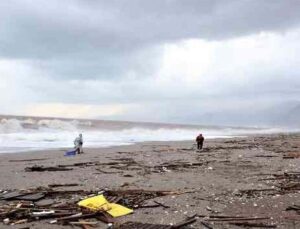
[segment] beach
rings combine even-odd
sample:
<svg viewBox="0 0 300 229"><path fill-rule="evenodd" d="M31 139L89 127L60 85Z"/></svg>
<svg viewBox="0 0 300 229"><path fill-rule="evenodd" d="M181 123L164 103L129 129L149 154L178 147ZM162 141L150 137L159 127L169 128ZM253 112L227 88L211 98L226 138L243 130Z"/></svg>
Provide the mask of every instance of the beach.
<svg viewBox="0 0 300 229"><path fill-rule="evenodd" d="M201 0L105 1L14 0L1 2L0 7L0 209L0 229L184 229L240 229L259 228L300 229L300 13L300 0L278 1L247 0L243 1L234 0L218 1Z"/></svg>
<svg viewBox="0 0 300 229"><path fill-rule="evenodd" d="M129 221L147 223L171 225L186 220L189 216L197 219L189 228L205 228L204 223L213 228L239 228L259 224L266 227L289 228L298 228L300 224L300 216L298 211L288 208L295 205L300 205L300 134L274 134L224 139L211 139L205 141L203 150L197 151L194 141L175 141L143 142L131 145L102 148L84 148L84 154L68 157L64 156L65 149L3 154L0 154L0 179L2 192L10 190L26 190L52 186L54 190L83 190L95 193L104 190L123 191L128 190L171 191L177 194L173 194L146 199L142 205L151 205L157 202L162 206L150 207L137 207L132 214L115 219L118 225ZM1 228L71 228L70 225L49 224L48 219L13 226L1 224ZM33 166L53 167L61 167L70 169L65 171L29 171ZM249 219L219 218L213 216L239 216ZM107 224L98 221L97 228L107 228ZM78 201L79 200L59 198L58 202ZM8 201L1 200L2 205ZM263 219L252 219L258 217Z"/></svg>

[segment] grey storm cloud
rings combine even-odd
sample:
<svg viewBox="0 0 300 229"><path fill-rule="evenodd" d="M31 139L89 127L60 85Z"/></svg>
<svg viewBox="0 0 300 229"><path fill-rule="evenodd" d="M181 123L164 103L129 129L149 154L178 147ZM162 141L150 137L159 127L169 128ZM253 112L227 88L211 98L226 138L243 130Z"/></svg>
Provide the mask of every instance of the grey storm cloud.
<svg viewBox="0 0 300 229"><path fill-rule="evenodd" d="M45 59L59 58L68 59L92 59L96 57L104 63L107 56L107 65L112 59L124 61L118 56L125 56L129 53L150 46L181 39L198 38L213 40L224 39L264 31L283 31L288 28L298 25L300 21L300 2L296 0L282 1L236 0L215 1L211 0L189 0L185 1L175 0L163 0L141 1L136 0L124 1L85 1L76 0L72 1L27 1L1 1L0 6L0 53L2 57L14 58Z"/></svg>
<svg viewBox="0 0 300 229"><path fill-rule="evenodd" d="M225 1L203 0L189 0L185 1L175 0L163 0L141 1L136 0L124 1L82 1L78 0L70 1L33 1L26 0L22 1L0 1L0 57L5 58L13 58L39 60L34 64L54 73L52 77L65 78L73 77L82 78L112 78L120 76L129 68L140 68L140 75L147 75L151 66L156 66L155 58L159 51L149 51L151 47L168 42L192 38L199 38L211 40L224 39L267 30L283 31L300 23L300 1L292 1L230 0ZM143 62L137 61L143 58Z"/></svg>
<svg viewBox="0 0 300 229"><path fill-rule="evenodd" d="M0 1L0 60L21 62L25 66L26 74L22 66L17 70L11 69L2 71L11 73L17 83L28 81L17 87L20 91L25 88L21 97L15 92L15 98L26 97L26 102L54 102L99 104L120 103L133 103L146 104L147 108L116 118L141 119L156 110L157 121L179 120L183 122L188 120L196 122L201 117L211 117L210 113L205 114L205 109L212 110L212 106L221 106L229 101L236 101L237 106L244 104L254 104L253 99L259 94L265 98L260 107L272 100L276 100L282 93L282 98L293 99L300 95L299 64L297 60L300 47L297 43L299 39L300 11L300 0L131 0L68 0L64 1L56 0L48 1L44 0ZM182 84L179 79L188 75L185 71L176 73L177 68L189 69L189 67L176 66L177 61L171 68L173 75L179 74L168 83L156 83L164 55L165 45L180 43L190 39L197 39L214 44L219 42L225 45L221 48L216 44L217 50L212 59L216 62L216 68L207 71L203 83L196 86ZM291 43L281 41L275 45L275 54L269 51L265 54L269 57L258 64L254 52L248 62L254 66L247 66L249 56L243 55L243 47L238 51L241 57L230 55L238 50L236 42L228 51L226 41L267 32L286 35ZM262 51L267 46L266 50L272 50L272 45L262 43ZM290 30L297 30L296 36L288 34ZM221 84L218 83L221 76L226 77ZM227 70L232 64L239 72L234 69ZM243 75L243 80L232 75ZM237 64L240 60L244 62L245 66ZM13 94L12 90L6 89L9 94ZM233 97L239 95L239 102ZM252 102L242 103L250 98ZM271 38L265 41L274 42ZM249 53L252 49L246 49ZM209 78L215 79L210 82Z"/></svg>

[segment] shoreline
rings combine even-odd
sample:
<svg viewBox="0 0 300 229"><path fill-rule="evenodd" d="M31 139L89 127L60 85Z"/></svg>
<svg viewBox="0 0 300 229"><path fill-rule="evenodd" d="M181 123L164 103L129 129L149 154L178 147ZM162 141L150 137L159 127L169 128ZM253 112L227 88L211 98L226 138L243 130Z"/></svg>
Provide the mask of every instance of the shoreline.
<svg viewBox="0 0 300 229"><path fill-rule="evenodd" d="M144 144L148 143L155 144L166 142L171 142L169 143L176 142L195 142L191 140L177 140L171 141L163 140L161 141L146 141L127 143L99 147L100 146L91 146L85 147L84 145L84 149L90 150L99 149L111 148L118 147L123 147L135 145ZM19 151L5 152L0 152L0 155L3 155L8 154L6 155L14 154L33 153L40 153L45 151L50 152L55 152L64 150L67 151L73 149L72 147L60 147L56 148L42 148L34 150L35 149L23 149ZM238 138L246 138L249 136L232 136L234 137L227 136L229 137L223 136L225 137L209 138L205 141L222 140Z"/></svg>
<svg viewBox="0 0 300 229"><path fill-rule="evenodd" d="M104 148L84 148L86 153L72 157L64 157L65 149L0 154L0 174L1 190L23 190L34 189L55 184L69 184L74 183L78 186L67 187L63 186L54 189L63 191L72 190L81 190L97 192L103 190L161 190L187 193L176 196L165 196L147 200L144 204L153 204L154 200L170 207L166 209L161 207L153 208L141 208L135 209L133 214L115 219L120 223L131 221L147 223L170 224L175 224L195 214L210 215L239 215L255 217L265 217L269 219L258 222L268 225L275 225L279 228L294 228L294 224L300 226L300 216L294 211L285 211L288 207L294 204L299 204L300 194L300 187L289 191L282 191L282 181L291 182L287 180L275 180L276 176L300 171L300 142L300 134L274 134L270 135L257 135L240 138L210 139L205 141L203 150L199 152L195 150L194 141L176 141L142 142L127 146L116 146ZM49 219L20 225L32 228L72 228L69 226L53 225L48 223ZM64 171L29 172L25 170L34 166L52 167L63 166L72 170ZM215 228L241 228L226 222L213 221L208 223ZM201 220L197 220L193 225L193 228L202 228ZM69 202L73 200L68 198L55 201ZM107 228L106 224L99 223L99 228ZM250 190L272 190L254 193ZM2 224L0 228L12 228ZM300 183L298 176L293 182ZM289 158L292 154L296 157ZM0 204L6 204L2 200Z"/></svg>

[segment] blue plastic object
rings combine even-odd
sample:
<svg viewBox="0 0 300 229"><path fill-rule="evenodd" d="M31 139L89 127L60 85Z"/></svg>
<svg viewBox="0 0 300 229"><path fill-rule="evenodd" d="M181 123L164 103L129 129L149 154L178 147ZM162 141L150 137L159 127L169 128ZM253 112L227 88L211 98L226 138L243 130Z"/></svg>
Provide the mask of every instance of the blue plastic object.
<svg viewBox="0 0 300 229"><path fill-rule="evenodd" d="M76 154L76 150L72 150L72 151L65 152L64 156L75 156Z"/></svg>

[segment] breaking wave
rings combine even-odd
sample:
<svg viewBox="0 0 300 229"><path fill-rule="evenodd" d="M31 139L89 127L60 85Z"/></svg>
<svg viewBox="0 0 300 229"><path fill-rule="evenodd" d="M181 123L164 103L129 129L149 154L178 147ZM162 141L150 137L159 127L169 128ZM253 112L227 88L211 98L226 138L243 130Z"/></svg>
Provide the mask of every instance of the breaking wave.
<svg viewBox="0 0 300 229"><path fill-rule="evenodd" d="M102 127L90 121L72 120L48 119L32 119L2 118L0 121L0 152L12 152L30 150L50 149L59 148L66 148L73 147L73 140L79 133L83 133L85 147L104 147L118 145L125 145L132 144L136 142L151 141L166 141L193 140L200 130L208 138L226 138L256 133L271 133L282 131L278 129L262 129L218 128L208 128L176 127L171 128L170 125L155 127L145 124L141 126L136 126L132 123L130 127L115 129L117 128Z"/></svg>

